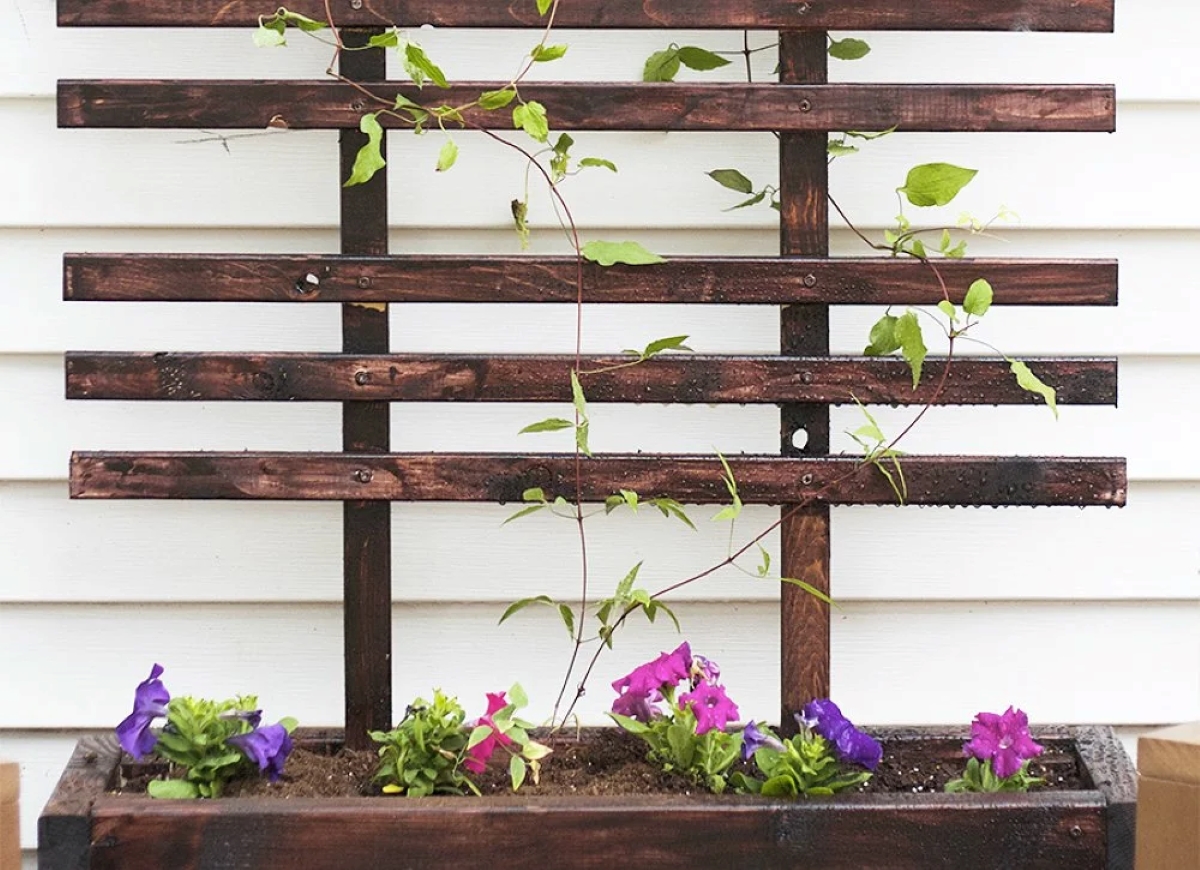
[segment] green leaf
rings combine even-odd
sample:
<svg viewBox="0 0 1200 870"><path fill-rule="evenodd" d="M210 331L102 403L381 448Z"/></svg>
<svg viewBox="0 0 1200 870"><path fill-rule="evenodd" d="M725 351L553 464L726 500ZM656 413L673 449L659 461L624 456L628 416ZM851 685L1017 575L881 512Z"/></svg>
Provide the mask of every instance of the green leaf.
<svg viewBox="0 0 1200 870"><path fill-rule="evenodd" d="M371 36L367 43L369 47L382 48L391 48L398 47L399 43L399 37L397 31L393 30L389 30L384 33Z"/></svg>
<svg viewBox="0 0 1200 870"><path fill-rule="evenodd" d="M639 497L637 493L631 490L621 489L619 492L625 503L636 513L639 505Z"/></svg>
<svg viewBox="0 0 1200 870"><path fill-rule="evenodd" d="M523 491L522 500L528 502L546 502L545 491L540 487L532 487Z"/></svg>
<svg viewBox="0 0 1200 870"><path fill-rule="evenodd" d="M757 545L762 559L762 563L758 568L758 573L760 577L765 577L769 574L771 563L771 557L769 552L759 543Z"/></svg>
<svg viewBox="0 0 1200 870"><path fill-rule="evenodd" d="M440 68L434 64L420 47L412 42L405 45L404 56L404 67L414 82L420 87L427 78L440 88L448 88L449 85L444 74Z"/></svg>
<svg viewBox="0 0 1200 870"><path fill-rule="evenodd" d="M953 200L961 189L975 177L977 170L963 168L945 163L932 163L916 166L909 170L905 184L897 190L904 194L910 203L919 207L944 206Z"/></svg>
<svg viewBox="0 0 1200 870"><path fill-rule="evenodd" d="M489 111L503 108L510 104L516 96L516 91L512 89L501 89L503 90L486 91L482 93L478 101L481 108Z"/></svg>
<svg viewBox="0 0 1200 870"><path fill-rule="evenodd" d="M584 244L580 252L585 259L597 263L602 266L611 266L615 264L638 265L648 265L666 262L664 258L649 251L638 243L633 241L615 242L595 240Z"/></svg>
<svg viewBox="0 0 1200 870"><path fill-rule="evenodd" d="M147 792L150 797L161 799L195 799L200 797L200 791L196 783L177 779L155 780L147 784Z"/></svg>
<svg viewBox="0 0 1200 870"><path fill-rule="evenodd" d="M919 239L914 239L911 244L911 253L915 256L921 259L927 259L927 253L923 242Z"/></svg>
<svg viewBox="0 0 1200 870"><path fill-rule="evenodd" d="M447 139L440 150L437 162L436 171L441 172L445 171L452 167L457 159L459 151L458 147L452 139Z"/></svg>
<svg viewBox="0 0 1200 870"><path fill-rule="evenodd" d="M729 65L731 61L710 51L694 46L685 46L678 49L677 55L680 62L691 69L699 71L707 71Z"/></svg>
<svg viewBox="0 0 1200 870"><path fill-rule="evenodd" d="M677 632L681 632L681 627L677 616L671 608L660 600L656 600L654 603L659 610L666 613L671 620Z"/></svg>
<svg viewBox="0 0 1200 870"><path fill-rule="evenodd" d="M564 56L568 49L568 45L548 45L540 44L533 49L530 54L532 58L535 62L549 62L560 58Z"/></svg>
<svg viewBox="0 0 1200 870"><path fill-rule="evenodd" d="M550 747L532 740L525 743L522 749L522 755L527 759L532 761L541 760L554 752Z"/></svg>
<svg viewBox="0 0 1200 870"><path fill-rule="evenodd" d="M494 729L489 725L476 725L471 732L467 743L466 748L470 749L482 742L494 733Z"/></svg>
<svg viewBox="0 0 1200 870"><path fill-rule="evenodd" d="M530 424L519 431L520 434L555 431L572 428L576 425L573 422L562 418L548 418L531 424Z"/></svg>
<svg viewBox="0 0 1200 870"><path fill-rule="evenodd" d="M281 26L277 28L260 24L253 34L253 41L256 46L261 48L282 46L286 45L286 40L283 27L281 22Z"/></svg>
<svg viewBox="0 0 1200 870"><path fill-rule="evenodd" d="M287 733L289 734L293 733L299 724L298 720L293 717L285 717L280 719L278 724L282 725Z"/></svg>
<svg viewBox="0 0 1200 870"><path fill-rule="evenodd" d="M509 769L513 792L519 790L525 779L527 768L526 762L518 755L511 755L510 760Z"/></svg>
<svg viewBox="0 0 1200 870"><path fill-rule="evenodd" d="M547 142L549 134L549 127L545 107L537 101L529 101L514 108L512 113L514 128L524 130L530 137L539 142Z"/></svg>
<svg viewBox="0 0 1200 870"><path fill-rule="evenodd" d="M983 316L991 306L993 298L993 290L989 282L983 279L978 279L971 284L964 299L963 306L964 311L977 317Z"/></svg>
<svg viewBox="0 0 1200 870"><path fill-rule="evenodd" d="M688 339L689 335L680 335L655 340L648 343L641 353L642 359L647 359L667 350L676 350L690 352L693 350L683 343Z"/></svg>
<svg viewBox="0 0 1200 870"><path fill-rule="evenodd" d="M743 194L751 194L754 189L753 183L746 176L736 169L716 169L705 174L722 186Z"/></svg>
<svg viewBox="0 0 1200 870"><path fill-rule="evenodd" d="M612 162L605 159L593 157L585 157L579 160L579 167L595 167L606 168L613 172L618 172L617 166Z"/></svg>
<svg viewBox="0 0 1200 870"><path fill-rule="evenodd" d="M679 51L675 47L653 53L646 61L643 70L643 82L671 82L679 71L680 65Z"/></svg>
<svg viewBox="0 0 1200 870"><path fill-rule="evenodd" d="M569 636L573 638L575 633L575 626L574 613L571 607L561 602L558 606L560 617L564 623L568 632Z"/></svg>
<svg viewBox="0 0 1200 870"><path fill-rule="evenodd" d="M367 141L358 152L350 176L342 186L346 187L365 183L387 164L382 155L383 129L377 118L377 113L367 113L360 120L360 129L367 137Z"/></svg>
<svg viewBox="0 0 1200 870"><path fill-rule="evenodd" d="M895 328L895 335L900 344L901 353L912 371L914 390L919 383L923 362L927 355L927 348L924 343L921 326L914 311L909 311L898 319Z"/></svg>
<svg viewBox="0 0 1200 870"><path fill-rule="evenodd" d="M674 499L667 497L659 497L651 500L651 504L658 508L663 515L669 518L673 516L685 524L694 531L697 531L696 527L686 513L682 505Z"/></svg>
<svg viewBox="0 0 1200 870"><path fill-rule="evenodd" d="M633 586L644 560L634 565L617 586L614 597L618 601L624 601L630 598Z"/></svg>
<svg viewBox="0 0 1200 870"><path fill-rule="evenodd" d="M954 305L950 301L943 299L938 303L937 307L941 311L952 321L957 321L957 310Z"/></svg>
<svg viewBox="0 0 1200 870"><path fill-rule="evenodd" d="M781 577L780 582L798 587L827 604L836 606L835 602L826 594L811 584L796 578L785 577Z"/></svg>
<svg viewBox="0 0 1200 870"><path fill-rule="evenodd" d="M634 734L645 734L651 730L647 725L638 720L623 715L609 712L608 714L616 723L622 729Z"/></svg>
<svg viewBox="0 0 1200 870"><path fill-rule="evenodd" d="M1021 361L1009 359L1010 369L1015 376L1018 384L1022 389L1042 396L1054 414L1055 418L1059 417L1056 400L1056 390L1046 384L1031 372L1027 364Z"/></svg>
<svg viewBox="0 0 1200 870"><path fill-rule="evenodd" d="M520 509L505 519L501 525L506 525L511 522L534 513L548 506L545 504L534 504Z"/></svg>
<svg viewBox="0 0 1200 870"><path fill-rule="evenodd" d="M830 56L840 60L856 60L866 56L871 50L869 45L863 40L852 38L833 41L827 49Z"/></svg>
<svg viewBox="0 0 1200 870"><path fill-rule="evenodd" d="M750 198L739 203L726 210L727 211L737 210L755 205L761 202L765 199L767 191L763 190Z"/></svg>
<svg viewBox="0 0 1200 870"><path fill-rule="evenodd" d="M328 27L326 22L313 19L298 13L287 10L280 10L277 15L282 14L282 18L288 23L293 25L305 32L313 32L322 30Z"/></svg>
<svg viewBox="0 0 1200 870"><path fill-rule="evenodd" d="M588 443L589 424L586 399L577 372L572 368L570 375L573 399L573 404L579 417L580 421L576 427L576 443L579 450L586 455L592 456Z"/></svg>
<svg viewBox="0 0 1200 870"><path fill-rule="evenodd" d="M539 15L543 16L546 15L553 5L554 0L536 0L536 3Z"/></svg>
<svg viewBox="0 0 1200 870"><path fill-rule="evenodd" d="M526 707L529 703L527 694L523 688L519 683L515 683L508 689L508 695L509 703L516 709Z"/></svg>
<svg viewBox="0 0 1200 870"><path fill-rule="evenodd" d="M542 604L553 605L552 599L546 595L540 595L538 596L521 599L513 603L505 610L497 624L501 624L514 614L527 607L534 604Z"/></svg>
<svg viewBox="0 0 1200 870"><path fill-rule="evenodd" d="M858 146L848 145L843 141L839 140L830 140L827 144L827 153L832 157L845 156L859 152Z"/></svg>
<svg viewBox="0 0 1200 870"><path fill-rule="evenodd" d="M900 348L901 344L896 335L896 328L899 318L892 315L885 315L872 326L869 335L869 343L863 354L867 356L880 356L892 353Z"/></svg>
<svg viewBox="0 0 1200 870"><path fill-rule="evenodd" d="M527 248L530 236L530 230L528 224L528 203L522 200L513 199L510 205L515 229L520 240L522 249Z"/></svg>

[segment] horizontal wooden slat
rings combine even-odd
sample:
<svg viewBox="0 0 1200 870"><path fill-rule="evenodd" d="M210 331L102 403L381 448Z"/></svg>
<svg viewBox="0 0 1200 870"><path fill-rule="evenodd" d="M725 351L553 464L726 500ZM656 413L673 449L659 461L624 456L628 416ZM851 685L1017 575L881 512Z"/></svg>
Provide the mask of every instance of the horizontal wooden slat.
<svg viewBox="0 0 1200 870"><path fill-rule="evenodd" d="M112 254L65 254L63 289L64 299L131 301L521 302L577 302L579 266L573 257L519 256L419 256L367 257L213 254ZM942 291L931 269L919 262L886 258L828 259L776 257L671 257L667 263L646 267L582 265L584 303L710 303L783 304L821 302L833 304L933 304L942 299ZM985 275L994 287L996 305L1116 305L1118 268L1115 260L1032 260L966 259L938 261L935 266L958 304L971 281Z"/></svg>
<svg viewBox="0 0 1200 870"><path fill-rule="evenodd" d="M384 401L572 401L569 373L577 361L570 355L413 355L98 353L70 352L66 358L67 398L139 400ZM761 403L800 402L848 404L855 398L865 403L913 405L936 399L937 404L1034 404L1042 399L1018 387L1006 361L971 358L953 360L941 391L935 394L946 363L928 358L919 388L913 390L908 365L899 358L843 358L669 354L629 367L629 356L587 356L578 361L589 401L643 403ZM1117 368L1116 360L1048 359L1027 361L1058 391L1058 402L1066 404L1116 404Z"/></svg>
<svg viewBox="0 0 1200 870"><path fill-rule="evenodd" d="M911 6L891 0L826 0L814 3L779 0L570 0L562 3L556 17L557 26L567 28L621 28L764 29L787 28L877 30L1035 30L1081 32L1109 32L1113 26L1113 0L968 0ZM265 8L249 0L138 0L58 0L58 22L65 26L254 26ZM429 24L444 27L544 27L532 0L481 3L476 0L367 0L358 7L342 2L333 7L334 21L340 26L418 25ZM324 21L327 7L319 0L298 0L287 8Z"/></svg>
<svg viewBox="0 0 1200 870"><path fill-rule="evenodd" d="M458 501L520 502L526 489L541 486L549 498L575 495L575 457L562 455L451 454L145 453L73 453L71 461L71 496L79 498L155 498ZM1109 458L906 457L902 461L908 504L1121 506L1126 499L1125 460ZM740 456L728 460L745 503L797 503L805 499L844 504L896 504L896 496L886 479L872 467L858 469L856 457L789 458ZM623 487L648 496L668 495L684 503L721 503L729 500L719 464L713 457L649 455L609 455L580 463L579 490L585 500L599 501Z"/></svg>
<svg viewBox="0 0 1200 870"><path fill-rule="evenodd" d="M522 99L544 103L554 129L632 131L717 131L876 130L895 127L900 131L1113 131L1115 122L1115 93L1109 85L865 85L693 84L529 83L521 86ZM263 129L274 119L293 129L355 129L363 112L376 109L354 85L331 81L75 81L58 83L59 127ZM397 93L420 103L464 105L499 83L458 83L447 89L418 89L384 82L365 86L390 102ZM508 112L465 112L469 124L511 131ZM381 124L399 126L394 117L380 116Z"/></svg>

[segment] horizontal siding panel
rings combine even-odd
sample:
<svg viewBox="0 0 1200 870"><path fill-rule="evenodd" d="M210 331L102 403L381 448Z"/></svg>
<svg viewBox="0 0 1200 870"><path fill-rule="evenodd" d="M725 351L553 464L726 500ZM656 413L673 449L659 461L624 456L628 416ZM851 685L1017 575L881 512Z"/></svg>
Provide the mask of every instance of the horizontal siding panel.
<svg viewBox="0 0 1200 870"><path fill-rule="evenodd" d="M1200 98L1200 89L1193 77L1176 75L1147 56L1152 48L1158 56L1186 57L1191 48L1186 35L1200 28L1200 10L1183 0L1152 0L1136 4L1117 3L1114 34L992 33L867 33L873 52L863 61L831 64L831 78L847 81L1114 81L1125 100L1192 100ZM56 78L115 77L173 78L236 75L243 78L303 77L317 75L326 68L330 50L296 33L284 50L260 50L252 46L249 29L211 31L55 28L54 0L25 0L0 9L0 42L13 71L0 82L0 96L52 95ZM562 61L534 68L533 78L617 81L639 79L644 58L672 42L727 51L741 50L741 33L672 30L611 33L561 30L554 40L571 46ZM415 36L452 79L467 80L505 75L533 44L531 32L425 29ZM680 79L737 80L745 73L740 62L704 75L682 71ZM755 77L768 80L774 65L774 52L764 51L755 56ZM752 46L770 45L775 34L764 32L752 34Z"/></svg>
<svg viewBox="0 0 1200 870"><path fill-rule="evenodd" d="M0 479L63 479L71 450L178 451L196 450L327 451L339 449L340 406L336 403L169 403L66 400L63 396L63 364L60 356L0 356ZM946 407L932 410L902 445L910 453L947 454L1127 456L1129 477L1135 480L1200 480L1200 457L1188 448L1187 433L1200 429L1200 406L1182 400L1200 380L1200 357L1125 359L1119 375L1120 407L1064 407L1059 422L1043 407ZM591 446L596 452L777 453L777 412L774 406L595 405L591 409ZM392 449L397 452L571 452L571 431L518 435L528 423L569 412L568 404L498 404L393 403ZM842 406L833 411L833 452L860 452L843 430L857 428L861 421L858 410ZM897 434L916 411L911 409L879 409L877 416L886 433Z"/></svg>
<svg viewBox="0 0 1200 870"><path fill-rule="evenodd" d="M29 230L0 230L0 259L10 265L5 293L0 298L0 353L59 353L66 350L282 351L289 350L327 351L339 349L340 326L335 305L62 302L61 255L66 251L322 253L337 250L337 234L328 231L126 230L74 229ZM982 256L1120 258L1120 304L1118 308L994 307L976 332L1010 354L1195 354L1194 322L1200 318L1200 290L1189 252L1200 244L1200 232L1041 232L1013 228L1003 240L973 239L972 252ZM571 306L410 304L393 306L392 345L395 352L571 352L574 348L574 313ZM775 352L778 348L778 310L759 306L690 307L658 305L588 307L584 322L584 351L607 352L646 343L661 336L687 333L697 351L720 353ZM778 250L777 236L766 229L732 231L652 230L631 234L652 249L668 255L691 253L766 255ZM515 253L517 246L511 231L396 230L392 234L392 250L416 253ZM839 307L832 312L832 345L835 353L860 353L879 308ZM845 231L833 232L833 247L838 256L862 255L864 247ZM561 253L561 237L549 231L534 235L532 252ZM997 294L1004 294L1003 282L995 282Z"/></svg>
<svg viewBox="0 0 1200 870"><path fill-rule="evenodd" d="M833 508L833 589L839 602L882 600L963 600L1056 600L1200 599L1200 542L1192 532L1192 518L1200 514L1200 484L1134 483L1124 510L990 510ZM337 504L176 502L167 504L68 501L64 483L7 483L0 486L0 509L7 518L0 530L0 546L11 566L0 592L5 602L338 602L341 594L340 508ZM542 514L502 527L511 507L433 503L393 506L393 596L399 603L506 602L540 594L572 600L578 581L578 542L573 524ZM590 571L603 591L641 560L646 587L659 588L723 561L728 540L725 526L709 524L715 507L688 509L699 529L696 533L650 509L596 517L589 524ZM727 570L676 593L677 600L778 600L778 584ZM737 524L737 542L769 526L779 512L751 505ZM945 557L946 541L956 542L955 550L988 556L963 562ZM769 552L779 557L777 534L764 541ZM555 566L555 571L531 570L532 565ZM896 553L907 553L899 568Z"/></svg>
<svg viewBox="0 0 1200 870"><path fill-rule="evenodd" d="M55 103L48 100L0 100L0 123L11 133L0 145L12 201L2 217L3 226L169 226L320 227L335 220L337 187L325 182L334 174L335 132L277 131L223 142L196 131L54 130ZM865 226L891 221L896 205L891 193L914 162L945 161L982 170L978 178L956 202L928 220L953 222L963 209L986 219L1002 203L1020 212L1024 226L1039 228L1196 228L1197 214L1188 205L1200 191L1186 148L1161 148L1155 155L1155 175L1175 180L1175 197L1146 197L1144 174L1128 171L1144 158L1145 143L1169 128L1175 142L1200 139L1200 115L1184 104L1132 105L1121 112L1115 134L903 134L869 143L869 153L833 164L830 187L849 215ZM737 200L703 175L707 170L734 165L760 184L776 182L776 141L770 134L596 133L578 136L577 153L605 156L622 168L618 176L596 169L572 179L566 191L581 227L771 227L777 216L770 208L724 211ZM521 195L522 157L471 132L457 135L463 155L452 173L434 173L438 137L392 136L391 159L429 170L392 174L392 222L405 226L496 227L510 224L510 199ZM541 192L530 203L534 226L551 226L554 213ZM277 167L285 163L289 178L323 179L316 184L280 183ZM68 164L91 181L82 188L58 170ZM214 179L210 184L180 184L180 177ZM17 143L39 143L31 159ZM1053 168L1068 166L1072 174L1053 176Z"/></svg>
<svg viewBox="0 0 1200 870"><path fill-rule="evenodd" d="M977 711L1018 704L1037 721L1185 721L1200 716L1200 606L1195 601L1148 603L866 603L845 605L832 623L833 684L840 704L857 721L894 724L966 721ZM156 660L168 667L164 683L175 693L225 697L238 692L256 692L268 718L292 714L308 725L331 724L341 721L341 614L335 605L240 606L7 606L0 613L0 654L40 663L11 674L9 692L24 703L0 710L0 728L110 727L127 714L133 688ZM396 606L393 657L397 704L438 686L461 697L470 711L486 692L520 680L532 700L529 719L547 717L569 649L562 623L550 612L525 613L497 627L495 606ZM677 613L694 650L716 659L743 716L773 717L778 707L776 607L770 603L681 604ZM595 682L579 709L585 722L598 722L611 698L606 683L681 639L671 627L636 624L619 638L614 652L599 665ZM81 668L80 650L87 650L87 667ZM183 639L203 637L199 645Z"/></svg>
<svg viewBox="0 0 1200 870"><path fill-rule="evenodd" d="M91 733L105 733L71 730L62 732L0 731L0 756L19 761L21 766L21 837L23 846L31 851L36 841L37 816L47 801L73 750L78 739ZM1117 733L1129 755L1136 760L1137 736L1147 730L1144 726L1124 726L1117 728ZM28 870L36 870L32 852L28 851L26 857Z"/></svg>

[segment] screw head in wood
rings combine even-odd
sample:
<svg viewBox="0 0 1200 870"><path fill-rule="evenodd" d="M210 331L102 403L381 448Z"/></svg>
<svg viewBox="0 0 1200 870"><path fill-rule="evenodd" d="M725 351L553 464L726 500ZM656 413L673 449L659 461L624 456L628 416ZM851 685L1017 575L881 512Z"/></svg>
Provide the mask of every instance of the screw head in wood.
<svg viewBox="0 0 1200 870"><path fill-rule="evenodd" d="M801 480L802 484L806 486L812 484L814 479L813 475L811 473L807 473L802 476Z"/></svg>
<svg viewBox="0 0 1200 870"><path fill-rule="evenodd" d="M354 100L350 105L350 109L355 112L361 112L365 107L365 103L361 100Z"/></svg>
<svg viewBox="0 0 1200 870"><path fill-rule="evenodd" d="M351 0L350 7L355 10L360 10L363 6L363 0Z"/></svg>
<svg viewBox="0 0 1200 870"><path fill-rule="evenodd" d="M812 372L806 371L802 373L801 378L802 382L806 384L811 384L814 380L814 376Z"/></svg>
<svg viewBox="0 0 1200 870"><path fill-rule="evenodd" d="M811 288L815 286L817 282L817 279L815 275L811 273L804 276L803 282L806 287Z"/></svg>
<svg viewBox="0 0 1200 870"><path fill-rule="evenodd" d="M371 279L366 276L362 276L357 279L357 286L361 289L368 289L371 285Z"/></svg>
<svg viewBox="0 0 1200 870"><path fill-rule="evenodd" d="M354 378L355 383L360 386L368 384L370 380L370 372L365 370L360 370L355 373Z"/></svg>
<svg viewBox="0 0 1200 870"><path fill-rule="evenodd" d="M373 473L367 469L357 469L354 474L354 479L358 482L362 484L370 483L373 478Z"/></svg>
<svg viewBox="0 0 1200 870"><path fill-rule="evenodd" d="M800 111L806 113L810 111L812 107L811 101L807 99L802 99L800 102L798 107Z"/></svg>

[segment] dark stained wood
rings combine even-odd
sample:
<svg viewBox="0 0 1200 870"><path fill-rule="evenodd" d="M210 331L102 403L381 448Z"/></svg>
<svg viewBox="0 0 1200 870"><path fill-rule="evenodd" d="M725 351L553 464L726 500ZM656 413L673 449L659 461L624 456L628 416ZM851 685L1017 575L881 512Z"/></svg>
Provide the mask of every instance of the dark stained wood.
<svg viewBox="0 0 1200 870"><path fill-rule="evenodd" d="M571 401L569 375L575 356L386 355L183 353L70 353L66 355L67 398L90 399L214 401L233 400L286 401L485 401ZM934 357L926 361L920 388L913 390L908 365L898 358L667 355L634 366L582 376L590 402L667 403L851 403L854 397L867 404L924 404L931 400L945 366ZM964 357L951 363L938 404L1036 404L1043 400L1017 386L1006 361ZM1115 360L1051 358L1025 360L1042 379L1056 387L1060 404L1116 404L1118 366ZM580 359L584 373L629 362L629 356L591 356Z"/></svg>
<svg viewBox="0 0 1200 870"><path fill-rule="evenodd" d="M392 727L391 616L391 536L390 503L351 498L343 504L344 644L345 723L350 748L368 751L373 745L368 732ZM387 169L382 169L366 184L340 188L341 253L358 256L382 256L388 253L388 208ZM343 406L343 450L354 453L387 453L390 445L389 405L381 401L348 401ZM390 350L388 312L386 304L350 302L342 306L342 346L346 354L386 354ZM386 77L387 62L384 48L341 52L338 71L352 81ZM339 181L349 177L357 154L367 137L354 127L339 131ZM342 39L347 48L361 47L380 30L343 31ZM381 152L387 156L386 137Z"/></svg>
<svg viewBox="0 0 1200 870"><path fill-rule="evenodd" d="M1112 86L1068 85L695 84L597 83L586 84L521 84L521 97L543 103L556 130L771 131L881 130L895 126L901 131L1113 131L1115 119L1115 98ZM362 113L382 106L364 106L364 96L351 85L330 81L60 81L58 87L59 127L263 129L277 117L294 129L345 129L357 125ZM419 103L463 105L498 83L458 83L447 89L418 89L381 82L367 86L390 104L398 92ZM508 113L465 112L469 123L502 130L512 130ZM393 117L380 116L381 124L401 126Z"/></svg>
<svg viewBox="0 0 1200 870"><path fill-rule="evenodd" d="M574 257L514 256L393 256L389 258L287 255L206 254L68 254L64 256L64 298L69 300L335 302L473 302L576 303L576 266ZM915 261L886 258L835 259L786 257L673 257L667 263L646 267L584 265L584 303L692 303L789 304L793 303L864 304L935 304L942 299L940 288L927 266ZM1019 260L967 259L939 261L936 265L958 305L972 280L985 276L995 288L995 305L1116 305L1118 264L1112 260Z"/></svg>
<svg viewBox="0 0 1200 870"><path fill-rule="evenodd" d="M1133 782L1135 773L1110 728L1043 726L1033 729L1036 740L1072 740L1085 777L1098 785L1092 789L999 795L877 794L789 802L705 795L610 798L436 798L417 800L386 798L302 799L240 798L215 801L157 801L104 793L117 773L120 755L113 737L89 738L76 750L76 760L97 749L94 775L75 783L63 778L48 806L69 806L89 836L75 864L54 863L54 845L42 839L40 857L42 868L225 868L425 866L485 867L503 853L506 867L610 868L615 854L625 863L677 868L876 867L883 849L892 868L962 867L1132 870L1132 862L1114 863L1111 832L1104 827L1111 811L1129 797L1100 782ZM965 737L965 729L869 729L886 745L903 742L943 743L952 755ZM340 746L340 731L300 729L297 743L314 749ZM570 863L563 862L563 838L572 843ZM380 855L402 856L401 862L381 862Z"/></svg>
<svg viewBox="0 0 1200 870"><path fill-rule="evenodd" d="M827 135L823 132L787 132L779 136L780 255L825 258L829 255ZM795 733L795 714L814 698L830 698L830 605L793 584L780 584L780 672L781 724L784 734ZM831 522L829 504L813 504L798 509L793 505L783 505L780 529L780 577L799 579L818 591L830 596ZM779 37L779 80L782 85L821 84L827 82L827 33L820 31L782 31ZM780 419L781 455L791 457L824 455L830 452L830 413L825 404L783 404ZM800 355L829 355L829 308L828 304L786 305L780 311L780 353Z"/></svg>
<svg viewBox="0 0 1200 870"><path fill-rule="evenodd" d="M90 813L93 800L115 784L117 767L121 754L114 737L106 735L102 737L85 737L79 741L54 791L38 818L38 870L76 870L87 867L92 844L92 821Z"/></svg>
<svg viewBox="0 0 1200 870"><path fill-rule="evenodd" d="M1079 727L1076 731L1077 748L1082 761L1090 775L1094 786L1104 795L1106 811L1105 829L1107 845L1107 857L1106 870L1125 870L1134 866L1137 793L1137 776L1122 745L1111 728L1101 727Z"/></svg>
<svg viewBox="0 0 1200 870"><path fill-rule="evenodd" d="M551 453L529 455L437 453L392 454L167 452L82 452L71 455L70 495L77 498L148 498L457 501L520 502L526 488L542 487L549 498L574 495L575 457ZM1126 492L1125 462L1110 458L907 456L902 459L910 505L1124 505ZM872 467L860 468L853 457L783 458L775 456L738 456L728 458L745 503L782 504L808 500L840 504L896 504L896 497L884 478ZM647 497L668 495L686 503L722 503L728 499L718 462L714 457L642 455L601 456L581 463L581 489L584 500L598 501L624 487Z"/></svg>
<svg viewBox="0 0 1200 870"><path fill-rule="evenodd" d="M566 28L772 29L794 27L847 30L1040 30L1078 32L1109 32L1113 26L1113 0L956 0L952 3L907 4L889 0L827 0L799 3L789 0L573 0L561 3L555 25ZM252 27L267 7L250 0L58 0L58 24L65 26L95 25L184 27L189 26ZM334 21L340 26L417 25L428 24L446 27L540 27L545 23L530 0L483 2L476 0L366 0L358 9L346 1L333 6ZM294 0L287 8L323 21L327 14L322 0Z"/></svg>

